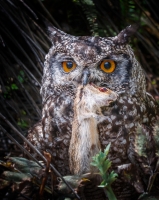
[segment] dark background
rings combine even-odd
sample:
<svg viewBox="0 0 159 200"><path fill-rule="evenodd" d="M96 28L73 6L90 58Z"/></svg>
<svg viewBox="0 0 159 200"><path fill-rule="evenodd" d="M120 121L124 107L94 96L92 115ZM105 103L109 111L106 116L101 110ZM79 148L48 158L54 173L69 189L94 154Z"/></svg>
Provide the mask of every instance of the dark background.
<svg viewBox="0 0 159 200"><path fill-rule="evenodd" d="M13 127L19 130L26 137L28 129L40 119L41 115L41 98L39 93L42 75L44 58L50 47L51 43L47 35L47 30L46 25L51 24L64 31L73 35L89 35L110 36L114 36L127 26L136 23L140 25L138 31L131 40L130 43L134 50L137 58L144 69L147 82L147 89L154 97L159 102L159 13L159 1L153 0L111 0L36 0L0 0L0 113L7 118L8 121L12 123L12 128L6 124L6 122L0 118L0 158L9 153L14 155L20 153L20 150L7 138L4 129L13 136L16 140L22 144L22 142L13 130Z"/></svg>

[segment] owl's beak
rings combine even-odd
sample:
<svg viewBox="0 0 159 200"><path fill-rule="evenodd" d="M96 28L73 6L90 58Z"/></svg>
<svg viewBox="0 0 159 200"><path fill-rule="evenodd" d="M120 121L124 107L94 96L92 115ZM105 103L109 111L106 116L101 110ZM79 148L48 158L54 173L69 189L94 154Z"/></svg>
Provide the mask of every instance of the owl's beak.
<svg viewBox="0 0 159 200"><path fill-rule="evenodd" d="M87 85L90 74L89 70L87 69L89 68L87 68L83 70L82 77L82 82L83 86Z"/></svg>

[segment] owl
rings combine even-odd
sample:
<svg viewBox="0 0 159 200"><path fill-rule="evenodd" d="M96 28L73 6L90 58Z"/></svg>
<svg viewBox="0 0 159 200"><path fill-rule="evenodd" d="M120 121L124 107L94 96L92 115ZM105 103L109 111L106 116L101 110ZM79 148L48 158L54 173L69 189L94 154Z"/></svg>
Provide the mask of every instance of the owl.
<svg viewBox="0 0 159 200"><path fill-rule="evenodd" d="M105 149L108 144L111 143L109 158L112 164L111 168L118 173L118 178L114 186L117 199L134 199L133 194L145 192L148 180L143 179L151 174L149 167L144 167L152 164L151 159L154 162L155 153L153 150L154 141L153 136L153 127L156 120L157 112L157 106L152 96L146 92L146 85L144 72L136 58L131 47L128 43L129 38L136 32L136 26L131 25L122 30L116 37L80 36L73 36L65 33L54 27L48 27L52 46L46 56L44 65L41 92L43 108L42 111L42 118L33 128L29 130L28 139L35 147L42 151L48 149L51 151L54 165L62 175L80 175L94 170L90 167L91 158L98 152ZM137 134L139 129L146 138L148 151L147 160L140 156L137 150ZM130 174L131 179L125 177L124 174Z"/></svg>

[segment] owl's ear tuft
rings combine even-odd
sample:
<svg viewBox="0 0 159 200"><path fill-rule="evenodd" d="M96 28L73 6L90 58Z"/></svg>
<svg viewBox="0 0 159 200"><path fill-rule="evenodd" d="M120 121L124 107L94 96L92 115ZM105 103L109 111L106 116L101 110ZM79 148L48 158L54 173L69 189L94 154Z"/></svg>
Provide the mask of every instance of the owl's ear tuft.
<svg viewBox="0 0 159 200"><path fill-rule="evenodd" d="M132 25L131 25L127 27L123 30L115 37L114 38L114 43L118 45L123 44L125 44L129 42L129 38L133 35L135 34L139 27L139 26L138 24L134 24Z"/></svg>
<svg viewBox="0 0 159 200"><path fill-rule="evenodd" d="M60 30L52 26L48 26L47 29L48 34L50 39L53 44L55 44L57 42L61 42L62 38L66 36L67 34Z"/></svg>

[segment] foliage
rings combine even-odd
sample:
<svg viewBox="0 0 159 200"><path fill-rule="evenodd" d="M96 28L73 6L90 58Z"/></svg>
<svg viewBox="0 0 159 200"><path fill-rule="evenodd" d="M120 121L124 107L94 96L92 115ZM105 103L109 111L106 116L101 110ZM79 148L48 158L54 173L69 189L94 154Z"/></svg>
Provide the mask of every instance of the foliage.
<svg viewBox="0 0 159 200"><path fill-rule="evenodd" d="M35 162L21 157L8 157L6 162L2 161L0 161L0 164L1 170L3 166L3 170L5 170L1 174L0 182L1 182L0 186L0 190L4 190L8 187L10 187L12 191L11 193L11 190L8 194L8 199L12 198L13 199L17 199L21 194L21 193L25 187L30 186L35 189L38 185L39 189L42 182L42 178L44 174L41 167ZM51 194L51 190L46 184L44 187L44 191L49 195ZM38 199L37 198L36 196L39 196L38 191L35 191L34 194L34 198ZM24 197L25 197L24 193L23 196ZM2 194L1 197L3 198Z"/></svg>
<svg viewBox="0 0 159 200"><path fill-rule="evenodd" d="M110 147L110 143L102 153L100 150L99 154L96 154L92 159L91 165L97 167L101 176L103 180L99 186L98 187L104 188L109 199L110 200L116 200L116 198L111 187L111 184L116 180L117 176L117 174L112 171L109 174L109 171L108 171L111 166L111 161L108 159L107 158L109 151Z"/></svg>

